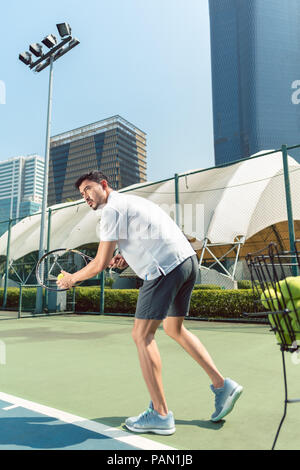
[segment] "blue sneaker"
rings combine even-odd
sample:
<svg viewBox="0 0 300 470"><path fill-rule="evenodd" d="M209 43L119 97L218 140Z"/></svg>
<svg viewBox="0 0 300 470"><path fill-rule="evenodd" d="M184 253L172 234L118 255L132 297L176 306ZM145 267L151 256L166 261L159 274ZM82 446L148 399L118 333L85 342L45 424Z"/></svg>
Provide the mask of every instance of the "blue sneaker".
<svg viewBox="0 0 300 470"><path fill-rule="evenodd" d="M132 417L126 419L126 423L130 425L133 425L134 422L138 420L143 413L140 414L140 415ZM150 403L148 407L148 408L153 409L154 409L153 407L153 403L151 400Z"/></svg>
<svg viewBox="0 0 300 470"><path fill-rule="evenodd" d="M125 422L125 425L130 431L138 433L143 433L152 432L156 434L167 435L171 435L176 431L173 413L170 411L166 416L162 416L152 408L150 406L146 411L142 413L137 417L127 418Z"/></svg>
<svg viewBox="0 0 300 470"><path fill-rule="evenodd" d="M215 389L212 384L210 387L215 395L215 405L216 411L211 415L211 420L215 422L219 421L231 412L237 400L240 396L243 390L243 387L229 378L225 378L224 385L222 388Z"/></svg>

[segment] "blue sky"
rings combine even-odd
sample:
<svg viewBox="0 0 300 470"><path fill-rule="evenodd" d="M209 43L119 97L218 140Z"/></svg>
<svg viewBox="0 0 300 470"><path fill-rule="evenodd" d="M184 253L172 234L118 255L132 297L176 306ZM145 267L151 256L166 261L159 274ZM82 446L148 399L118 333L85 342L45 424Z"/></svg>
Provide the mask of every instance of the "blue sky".
<svg viewBox="0 0 300 470"><path fill-rule="evenodd" d="M13 156L37 153L44 156L48 78L48 69L36 74L18 60L18 54L28 49L30 43L39 42L46 35L52 33L58 36L55 23L68 21L72 28L72 34L80 40L81 44L54 64L53 102L51 136L59 133L118 114L134 124L147 133L148 180L153 181L172 176L176 172L183 172L192 169L214 166L208 0L53 0L47 3L34 0L20 1L12 0L1 5L0 34L1 45L0 56L0 80L6 84L6 103L0 105L0 161Z"/></svg>

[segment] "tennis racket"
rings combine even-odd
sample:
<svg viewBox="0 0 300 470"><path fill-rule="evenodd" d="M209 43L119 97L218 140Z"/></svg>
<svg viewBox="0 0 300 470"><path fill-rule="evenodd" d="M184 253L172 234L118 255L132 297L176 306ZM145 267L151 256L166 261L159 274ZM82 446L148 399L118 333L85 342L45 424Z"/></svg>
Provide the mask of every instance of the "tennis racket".
<svg viewBox="0 0 300 470"><path fill-rule="evenodd" d="M39 260L36 266L36 277L39 284L46 289L53 291L64 291L69 290L60 288L56 283L59 274L63 271L73 274L86 266L93 258L83 253L78 250L62 248L45 253ZM110 272L112 271L118 273L122 272L126 268L122 269L114 268L110 268ZM81 283L75 284L80 285Z"/></svg>

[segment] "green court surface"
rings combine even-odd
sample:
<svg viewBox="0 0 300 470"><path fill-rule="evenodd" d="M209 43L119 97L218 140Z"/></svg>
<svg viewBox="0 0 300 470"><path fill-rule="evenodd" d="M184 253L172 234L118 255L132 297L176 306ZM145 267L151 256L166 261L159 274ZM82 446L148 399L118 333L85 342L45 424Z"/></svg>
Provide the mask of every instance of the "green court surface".
<svg viewBox="0 0 300 470"><path fill-rule="evenodd" d="M135 345L131 337L133 318L122 317L83 315L70 315L40 318L12 319L0 322L0 344L5 347L5 360L0 361L1 392L82 417L126 432L124 425L126 417L139 414L148 406L149 396L141 374ZM181 450L222 450L270 449L283 412L284 394L281 352L274 336L266 325L206 322L189 320L185 322L186 327L199 337L210 353L222 374L239 382L245 388L232 413L219 423L210 422L210 416L214 410L214 397L209 387L209 378L192 358L160 328L156 337L162 358L164 386L169 408L173 411L176 422L176 434L169 436L159 436L152 434L139 435L152 441ZM300 415L300 403L288 404L287 415L277 442L276 449L300 449L299 429ZM300 357L286 353L286 361L290 398L300 398Z"/></svg>

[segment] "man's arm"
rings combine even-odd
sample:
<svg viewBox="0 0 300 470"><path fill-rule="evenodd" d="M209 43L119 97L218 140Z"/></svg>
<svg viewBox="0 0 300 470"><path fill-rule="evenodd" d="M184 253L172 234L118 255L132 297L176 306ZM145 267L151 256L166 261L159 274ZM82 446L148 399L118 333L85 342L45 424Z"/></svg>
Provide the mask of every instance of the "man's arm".
<svg viewBox="0 0 300 470"><path fill-rule="evenodd" d="M57 281L57 285L61 288L70 288L75 284L91 278L95 276L102 271L108 267L112 259L117 241L101 241L98 248L96 256L89 264L80 270L73 274L68 273L62 270L64 277Z"/></svg>

